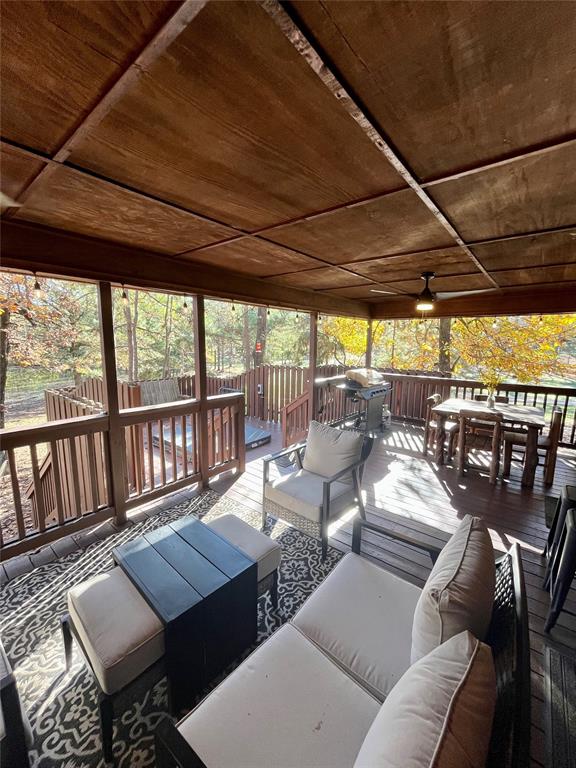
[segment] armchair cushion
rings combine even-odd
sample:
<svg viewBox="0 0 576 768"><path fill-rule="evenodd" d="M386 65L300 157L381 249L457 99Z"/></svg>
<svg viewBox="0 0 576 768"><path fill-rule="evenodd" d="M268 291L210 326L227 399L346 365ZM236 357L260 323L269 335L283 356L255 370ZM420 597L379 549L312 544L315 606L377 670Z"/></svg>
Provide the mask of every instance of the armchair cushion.
<svg viewBox="0 0 576 768"><path fill-rule="evenodd" d="M323 485L326 478L303 469L286 475L267 484L264 489L265 498L281 507L288 509L316 523L320 523L323 500ZM330 518L339 516L344 510L355 504L355 496L353 488L350 484L334 480L330 488Z"/></svg>
<svg viewBox="0 0 576 768"><path fill-rule="evenodd" d="M402 768L432 765L436 768L484 768L488 751L496 696L496 681L491 649L466 632L462 632L441 645L410 667L383 704L365 739L354 764L354 768Z"/></svg>
<svg viewBox="0 0 576 768"><path fill-rule="evenodd" d="M350 768L379 707L379 703L333 663L292 625L285 624L238 667L187 716L178 725L178 730L208 768L293 768L297 766L329 766L333 768Z"/></svg>
<svg viewBox="0 0 576 768"><path fill-rule="evenodd" d="M328 478L354 464L360 460L364 437L361 433L341 430L314 421L310 423L303 463L303 468L307 471Z"/></svg>
<svg viewBox="0 0 576 768"><path fill-rule="evenodd" d="M382 702L410 665L410 651L413 616L421 592L420 588L375 565L359 555L349 553L344 557L327 578L308 599L292 620L299 629Z"/></svg>
<svg viewBox="0 0 576 768"><path fill-rule="evenodd" d="M440 553L423 589L414 614L411 660L416 661L453 636L469 629L478 639L484 639L491 619L495 587L495 557L490 535L481 519L466 515L457 530Z"/></svg>

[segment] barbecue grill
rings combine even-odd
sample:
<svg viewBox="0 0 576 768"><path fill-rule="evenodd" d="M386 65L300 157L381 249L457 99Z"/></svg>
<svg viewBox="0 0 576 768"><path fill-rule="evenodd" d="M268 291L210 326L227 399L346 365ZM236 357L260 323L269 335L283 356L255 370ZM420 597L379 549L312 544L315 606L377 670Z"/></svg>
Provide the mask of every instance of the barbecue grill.
<svg viewBox="0 0 576 768"><path fill-rule="evenodd" d="M391 418L390 411L385 401L392 390L392 384L384 380L382 374L373 369L353 369L341 375L316 380L315 385L342 390L347 398L363 406L358 414L354 414L348 417L344 413L340 420L346 428L348 420L353 429L362 429L368 433L384 430L389 425Z"/></svg>

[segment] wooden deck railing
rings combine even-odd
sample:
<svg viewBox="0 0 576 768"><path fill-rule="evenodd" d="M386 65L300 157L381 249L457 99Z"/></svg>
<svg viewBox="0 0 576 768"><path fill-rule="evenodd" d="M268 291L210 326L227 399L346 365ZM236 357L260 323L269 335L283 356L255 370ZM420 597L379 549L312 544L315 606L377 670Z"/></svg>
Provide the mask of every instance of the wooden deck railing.
<svg viewBox="0 0 576 768"><path fill-rule="evenodd" d="M98 522L114 514L110 499L110 473L108 451L108 419L106 415L93 415L55 421L31 428L4 429L0 433L2 450L6 452L9 469L11 504L3 516L0 528L1 556L2 560ZM49 450L51 458L51 482L43 481L40 470L39 453L47 454ZM23 497L22 476L31 476L35 494L35 503L31 504ZM106 468L103 475L99 472L98 467Z"/></svg>
<svg viewBox="0 0 576 768"><path fill-rule="evenodd" d="M4 560L35 548L114 516L112 487L123 487L126 507L130 508L196 482L207 483L210 477L230 469L245 470L244 416L244 395L220 395L201 400L188 399L160 405L120 409L119 428L123 434L123 467L112 467L110 459L110 420L107 414L98 412L101 404L82 399L75 401L66 395L49 396L51 409L59 409L64 418L31 428L4 429L0 431L1 450L6 454L7 471L2 478L2 506L0 517L0 559ZM131 455L134 462L133 483L124 469ZM93 411L94 415L78 415Z"/></svg>
<svg viewBox="0 0 576 768"><path fill-rule="evenodd" d="M471 399L478 394L487 394L482 382L465 379L409 374L383 372L385 379L391 382L393 388L388 402L393 419L424 423L427 397L438 392L444 400L450 397L462 397ZM540 386L527 384L503 383L498 389L498 394L507 395L511 403L539 406L550 418L554 407L563 410L560 446L576 448L576 388ZM333 387L322 385L315 388L315 411L314 418L325 423L337 421L356 412L359 406L345 396L344 392ZM283 442L285 447L303 439L307 432L309 396L305 393L281 410ZM344 370L334 367L334 371L324 375L336 375Z"/></svg>
<svg viewBox="0 0 576 768"><path fill-rule="evenodd" d="M435 393L439 393L443 399L450 397L460 397L472 399L478 394L486 394L486 389L481 382L467 379L394 373L384 373L385 378L394 385L390 400L390 407L393 419L421 422L425 420L426 398ZM543 386L513 383L503 383L499 386L497 394L506 395L513 404L537 406L542 408L550 418L554 408L559 408L563 411L560 445L567 447L576 447L576 388Z"/></svg>

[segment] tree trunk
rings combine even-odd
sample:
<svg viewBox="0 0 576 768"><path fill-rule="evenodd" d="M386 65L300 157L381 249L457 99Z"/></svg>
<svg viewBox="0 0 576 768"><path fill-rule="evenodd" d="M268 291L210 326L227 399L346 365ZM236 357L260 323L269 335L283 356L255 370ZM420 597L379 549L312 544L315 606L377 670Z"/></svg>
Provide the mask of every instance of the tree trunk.
<svg viewBox="0 0 576 768"><path fill-rule="evenodd" d="M137 381L139 377L139 353L137 339L138 316L139 312L139 291L135 291L134 304L132 323L133 328L132 333L132 358L133 380Z"/></svg>
<svg viewBox="0 0 576 768"><path fill-rule="evenodd" d="M163 378L168 378L170 374L170 347L172 327L172 312L173 296L169 295L167 298L165 317L165 336L164 351L163 374Z"/></svg>
<svg viewBox="0 0 576 768"><path fill-rule="evenodd" d="M254 363L255 367L262 365L265 359L267 327L267 307L258 307L256 334L256 343L254 353Z"/></svg>
<svg viewBox="0 0 576 768"><path fill-rule="evenodd" d="M243 313L243 346L244 368L245 372L249 370L251 366L251 352L250 335L249 312L249 308L245 306Z"/></svg>
<svg viewBox="0 0 576 768"><path fill-rule="evenodd" d="M8 329L10 321L10 311L5 308L0 317L0 429L4 428L5 424L5 400L9 351L10 345L9 340Z"/></svg>
<svg viewBox="0 0 576 768"><path fill-rule="evenodd" d="M123 307L126 324L127 352L128 350L128 379L131 383L135 380L134 375L134 369L133 365L134 359L134 352L135 334L133 330L132 315L131 309L129 301L123 300Z"/></svg>
<svg viewBox="0 0 576 768"><path fill-rule="evenodd" d="M439 371L448 375L451 371L450 355L451 335L451 318L446 318L442 317L439 322Z"/></svg>

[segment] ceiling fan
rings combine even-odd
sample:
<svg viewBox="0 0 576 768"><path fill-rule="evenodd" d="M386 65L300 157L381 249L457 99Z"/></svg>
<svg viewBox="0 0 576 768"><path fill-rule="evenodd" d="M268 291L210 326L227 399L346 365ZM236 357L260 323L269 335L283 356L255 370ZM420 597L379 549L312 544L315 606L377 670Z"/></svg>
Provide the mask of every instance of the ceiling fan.
<svg viewBox="0 0 576 768"><path fill-rule="evenodd" d="M416 299L416 311L427 312L433 310L435 302L447 299L493 291L493 288L479 289L456 291L434 292L430 289L429 282L436 276L434 271L426 271L421 273L420 277L425 281L425 286L419 294L409 294L409 296ZM391 294L391 291L372 289L372 292L376 293Z"/></svg>

